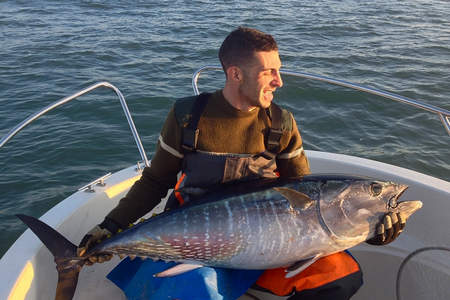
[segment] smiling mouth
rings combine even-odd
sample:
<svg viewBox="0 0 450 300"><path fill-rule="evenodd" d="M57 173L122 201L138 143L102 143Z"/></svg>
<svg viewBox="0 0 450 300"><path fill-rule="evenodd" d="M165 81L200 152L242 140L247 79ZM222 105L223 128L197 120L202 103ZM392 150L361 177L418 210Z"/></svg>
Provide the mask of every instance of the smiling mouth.
<svg viewBox="0 0 450 300"><path fill-rule="evenodd" d="M266 99L266 100L270 100L270 102L273 98L273 91L271 90L265 90L263 94Z"/></svg>

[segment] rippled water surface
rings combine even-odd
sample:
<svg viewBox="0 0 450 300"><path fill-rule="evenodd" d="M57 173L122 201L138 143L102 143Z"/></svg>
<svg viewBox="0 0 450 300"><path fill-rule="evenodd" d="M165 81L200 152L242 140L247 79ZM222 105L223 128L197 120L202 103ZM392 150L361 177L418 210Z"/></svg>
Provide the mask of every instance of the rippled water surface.
<svg viewBox="0 0 450 300"><path fill-rule="evenodd" d="M59 99L99 81L109 81L121 90L127 100L147 153L151 158L164 117L176 98L192 94L191 75L198 68L206 64L218 65L217 51L224 37L239 25L254 27L273 34L278 41L284 68L330 76L389 91L450 110L450 2L443 1L257 1L226 1L220 5L212 1L172 1L146 3L115 0L113 4L99 1L0 1L0 136L4 135L13 127L32 113ZM17 212L39 216L84 184L108 172L116 171L135 163L140 158L119 103L111 91L103 89L82 97L44 116L20 133L0 150L0 256L25 228L14 216ZM384 99L320 83L284 77L285 85L277 95L277 102L289 108L294 114L302 132L305 148L360 156L408 168L446 180L450 180L450 139L436 115ZM224 80L219 72L199 80L204 89L220 88Z"/></svg>

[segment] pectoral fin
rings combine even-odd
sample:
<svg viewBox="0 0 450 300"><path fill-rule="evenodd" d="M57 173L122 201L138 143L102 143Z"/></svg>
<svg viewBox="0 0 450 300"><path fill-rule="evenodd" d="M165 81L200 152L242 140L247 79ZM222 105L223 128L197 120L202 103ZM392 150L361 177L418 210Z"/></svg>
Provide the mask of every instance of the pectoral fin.
<svg viewBox="0 0 450 300"><path fill-rule="evenodd" d="M290 203L293 208L302 209L306 209L310 207L314 202L310 197L305 194L290 188L280 187L274 187L273 189L275 190L284 196Z"/></svg>
<svg viewBox="0 0 450 300"><path fill-rule="evenodd" d="M304 270L320 258L321 254L321 253L310 258L296 262L290 266L286 269L286 273L285 278L290 278L298 274Z"/></svg>
<svg viewBox="0 0 450 300"><path fill-rule="evenodd" d="M179 264L175 266L164 271L153 275L155 277L169 277L181 274L195 269L203 267L203 265L191 264Z"/></svg>

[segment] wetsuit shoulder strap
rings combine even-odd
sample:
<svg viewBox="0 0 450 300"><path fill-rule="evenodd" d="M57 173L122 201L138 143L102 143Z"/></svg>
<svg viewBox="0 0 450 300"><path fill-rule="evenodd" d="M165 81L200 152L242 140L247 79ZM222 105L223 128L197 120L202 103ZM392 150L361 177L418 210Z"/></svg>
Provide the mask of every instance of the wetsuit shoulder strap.
<svg viewBox="0 0 450 300"><path fill-rule="evenodd" d="M182 128L182 146L183 150L191 151L195 151L197 147L197 143L199 131L197 127L201 116L207 104L210 93L203 93L197 96L185 98L178 100L175 105L175 116L178 122Z"/></svg>
<svg viewBox="0 0 450 300"><path fill-rule="evenodd" d="M265 111L272 120L272 124L268 131L266 142L266 150L273 154L279 152L280 148L280 142L283 132L283 111L279 106L274 103L272 103L270 107Z"/></svg>
<svg viewBox="0 0 450 300"><path fill-rule="evenodd" d="M272 124L267 133L265 142L266 148L262 155L270 159L275 157L277 153L281 152L280 145L280 141L284 131L291 131L293 127L292 126L293 118L291 113L287 110L280 107L276 104L272 102L271 106L265 110L272 122Z"/></svg>

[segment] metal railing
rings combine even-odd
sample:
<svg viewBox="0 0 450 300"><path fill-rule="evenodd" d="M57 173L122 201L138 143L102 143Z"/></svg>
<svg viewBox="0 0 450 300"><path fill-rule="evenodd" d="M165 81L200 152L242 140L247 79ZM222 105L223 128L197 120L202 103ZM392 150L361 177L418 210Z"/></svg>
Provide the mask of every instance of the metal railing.
<svg viewBox="0 0 450 300"><path fill-rule="evenodd" d="M75 99L80 96L90 92L100 87L104 87L112 89L118 97L126 117L139 151L141 158L145 165L145 166L149 166L149 162L146 155L140 138L138 134L127 105L125 99L123 95L118 88L111 84L107 82L99 82L88 87L70 96L61 99L51 104L39 111L31 115L12 129L10 132L0 139L0 148L25 127L43 115L52 110L58 107Z"/></svg>
<svg viewBox="0 0 450 300"><path fill-rule="evenodd" d="M107 82L99 82L88 87L70 96L61 99L51 104L39 111L31 115L8 132L5 136L0 139L0 148L25 127L46 113L58 107L100 87L104 87L112 89L118 97L126 117L143 162L145 166L149 166L149 162L146 155L140 138L138 134L124 97L118 88ZM345 81L308 73L283 70L279 73L285 75L321 81L340 86L346 87L400 102L431 112L438 115L448 134L450 135L450 111L425 103L388 92ZM206 65L200 68L193 74L192 81L192 85L195 95L199 94L198 86L197 82L201 73L207 70L222 70L222 67Z"/></svg>
<svg viewBox="0 0 450 300"><path fill-rule="evenodd" d="M308 79L316 80L361 91L386 98L403 103L434 113L438 115L448 134L450 135L450 111L419 101L404 97L403 96L380 90L345 81L308 73L300 72L296 72L285 70L279 71L283 75L293 76ZM195 94L198 95L199 93L197 82L201 73L207 70L222 70L222 67L208 65L200 68L193 74L192 81L192 86Z"/></svg>

